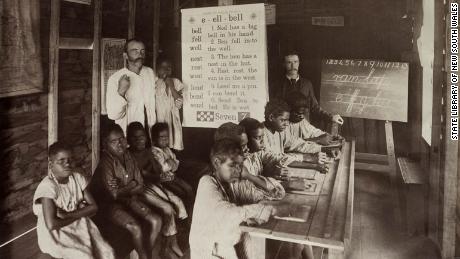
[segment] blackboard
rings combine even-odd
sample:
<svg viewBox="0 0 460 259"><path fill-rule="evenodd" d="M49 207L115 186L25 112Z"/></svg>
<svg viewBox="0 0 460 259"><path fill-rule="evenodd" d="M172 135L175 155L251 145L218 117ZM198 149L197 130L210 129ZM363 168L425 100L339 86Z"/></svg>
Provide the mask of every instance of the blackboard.
<svg viewBox="0 0 460 259"><path fill-rule="evenodd" d="M321 96L320 101L321 107L333 114L339 114L346 117L364 118L371 119L407 122L408 92L408 75L409 67L408 63L379 61L375 60L344 60L328 59L322 61L321 84Z"/></svg>

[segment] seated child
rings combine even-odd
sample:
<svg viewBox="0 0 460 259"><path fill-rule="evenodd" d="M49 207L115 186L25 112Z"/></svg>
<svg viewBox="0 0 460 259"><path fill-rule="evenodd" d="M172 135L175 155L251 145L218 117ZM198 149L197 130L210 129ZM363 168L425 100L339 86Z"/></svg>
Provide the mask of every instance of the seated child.
<svg viewBox="0 0 460 259"><path fill-rule="evenodd" d="M139 169L135 160L127 149L127 143L123 131L119 125L114 124L107 127L107 129L101 133L103 148L98 166L92 180L91 187L100 206L104 216L113 223L125 229L130 232L134 247L139 256L139 259L145 259L150 258L153 253L153 247L161 229L161 217L153 213L147 204L144 195L143 179ZM150 226L150 231L141 228L140 219L145 220ZM144 236L148 236L147 242L148 248L144 243Z"/></svg>
<svg viewBox="0 0 460 259"><path fill-rule="evenodd" d="M264 141L267 150L269 150L274 153L296 152L304 154L304 161L322 164L326 161L327 157L326 154L321 152L321 146L313 142L307 141L304 140L292 135L287 129L289 125L290 108L284 101L274 99L268 102L265 108L264 137Z"/></svg>
<svg viewBox="0 0 460 259"><path fill-rule="evenodd" d="M33 212L38 217L37 224L37 233L38 243L41 251L50 255L56 258L89 259L96 258L102 259L106 258L110 259L114 258L114 252L110 245L104 241L97 227L90 218L95 214L98 208L90 192L87 187L87 182L84 176L74 171L71 164L72 158L70 148L60 142L56 142L49 147L49 169L48 174L40 183L35 192L33 200Z"/></svg>
<svg viewBox="0 0 460 259"><path fill-rule="evenodd" d="M187 213L184 205L181 199L169 190L163 187L160 181L160 173L155 170L157 162L156 162L150 149L146 147L147 137L143 125L138 122L133 122L128 125L127 132L128 143L130 152L135 159L142 174L144 179L144 198L153 206L160 209L164 215L163 224L163 233L165 237L165 245L163 245L163 254L171 254L171 250L179 256L184 256L177 242L177 231L175 218L183 219L187 218Z"/></svg>
<svg viewBox="0 0 460 259"><path fill-rule="evenodd" d="M317 128L312 125L306 120L305 115L308 105L306 97L300 92L294 91L288 95L286 100L290 108L290 118L289 116L290 123L288 129L292 135L303 139L308 141L312 141L317 143L321 145L330 145L339 143L343 138L340 136L334 136L321 130Z"/></svg>
<svg viewBox="0 0 460 259"><path fill-rule="evenodd" d="M254 154L260 154L261 159L262 163L253 163L257 165L261 164L259 171L263 171L263 167L266 167L270 160L275 161L279 161L279 158L269 152L264 151L264 141L263 137L264 131L264 125L255 119L251 118L245 118L239 123L244 126L249 138L248 146L250 150ZM302 253L305 259L313 259L313 251L311 246L307 245L302 245L293 243L289 243L288 247L290 254L293 258L299 258ZM316 168L312 168L324 173L328 170L327 164L320 165L318 164ZM285 164L281 163L281 166L287 166L288 162L289 163L293 161L289 159L285 159ZM290 156L297 156L300 154L279 154L277 155ZM300 161L302 161L302 157L300 157ZM295 161L299 161L298 157Z"/></svg>
<svg viewBox="0 0 460 259"><path fill-rule="evenodd" d="M160 167L158 170L160 173L160 183L167 188L183 199L188 204L193 204L194 193L192 187L185 181L175 175L176 172L179 166L179 161L169 147L169 136L168 125L165 123L156 123L151 129L152 145L152 152L155 159Z"/></svg>
<svg viewBox="0 0 460 259"><path fill-rule="evenodd" d="M180 118L180 112L183 102L182 91L184 86L179 79L171 77L172 71L172 65L169 59L160 56L157 60L157 69L159 79L156 82L156 90L155 88L157 122L162 122L167 123L169 132L169 148L174 149L179 151L184 149L183 145L182 128Z"/></svg>
<svg viewBox="0 0 460 259"><path fill-rule="evenodd" d="M304 162L304 155L296 153L274 153L268 150L266 150L264 142L264 124L255 119L247 117L241 121L239 125L243 127L248 137L248 147L251 155L248 157L247 161L251 161L251 164L245 163L249 169L251 166L253 169L248 171L266 175L273 175L273 172L279 171L279 168L284 168L294 161L299 162ZM329 170L327 164L315 164L311 164L311 168L320 171L321 173L325 173Z"/></svg>
<svg viewBox="0 0 460 259"><path fill-rule="evenodd" d="M222 139L214 144L210 157L213 170L210 175L204 175L200 180L198 187L196 200L194 206L191 229L189 239L191 254L191 259L219 258L232 259L244 258L244 252L250 248L245 246L246 235L242 235L239 225L243 222L250 221L261 223L268 221L270 216L282 214L282 208L260 203L238 205L237 200L245 193L240 193L232 188L231 184L240 181L243 158L243 153L241 149L240 144L230 139ZM250 200L249 196L243 200Z"/></svg>
<svg viewBox="0 0 460 259"><path fill-rule="evenodd" d="M240 146L243 151L243 168L241 174L241 181L238 182L232 187L243 190L250 190L253 192L250 197L254 197L258 201L266 199L270 200L275 199L282 199L285 195L284 189L279 182L272 178L262 176L262 163L259 157L258 161L258 157L254 157L254 154L248 152L248 138L243 127L231 122L228 122L221 125L216 131L214 137L215 142L225 139L230 139L240 144ZM254 185L258 188L248 188L248 185ZM253 161L257 160L257 162Z"/></svg>

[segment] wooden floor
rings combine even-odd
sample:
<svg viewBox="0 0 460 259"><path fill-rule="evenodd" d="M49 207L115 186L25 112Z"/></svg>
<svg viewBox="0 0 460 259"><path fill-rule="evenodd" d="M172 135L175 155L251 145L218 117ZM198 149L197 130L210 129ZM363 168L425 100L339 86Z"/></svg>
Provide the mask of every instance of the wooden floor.
<svg viewBox="0 0 460 259"><path fill-rule="evenodd" d="M357 171L355 173L355 194L352 250L348 258L351 259L435 259L440 258L434 245L426 238L422 236L412 237L402 234L392 220L391 211L393 204L388 195L389 187L388 178L378 173ZM34 233L25 237L20 244L11 245L6 248L0 248L0 258L22 259L25 258L41 258L36 245L36 237ZM187 245L187 236L182 236L179 238L181 245L185 248ZM269 251L267 259L275 258L274 251ZM189 254L188 249L183 249L187 251L183 258L189 259ZM283 255L279 254L278 258L287 258Z"/></svg>
<svg viewBox="0 0 460 259"><path fill-rule="evenodd" d="M349 259L434 259L441 258L432 242L427 238L423 236L412 237L404 234L401 231L394 223L391 216L391 210L395 203L389 199L389 179L385 176L379 173L363 171L355 171L355 192L354 217L352 239L352 250Z"/></svg>

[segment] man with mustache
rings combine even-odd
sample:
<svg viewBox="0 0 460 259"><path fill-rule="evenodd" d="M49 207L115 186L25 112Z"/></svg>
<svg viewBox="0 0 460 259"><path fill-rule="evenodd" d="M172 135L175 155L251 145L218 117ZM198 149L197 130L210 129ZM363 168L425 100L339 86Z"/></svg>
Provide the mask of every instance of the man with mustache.
<svg viewBox="0 0 460 259"><path fill-rule="evenodd" d="M136 39L129 39L125 44L123 56L126 61L126 67L116 72L108 79L106 101L108 117L120 125L126 135L127 125L132 122L137 121L141 123L146 128L146 136L150 136L149 128L156 123L155 102L155 83L158 78L154 71L150 67L144 66L145 52L145 46L143 42ZM150 138L148 138L148 146L150 146Z"/></svg>
<svg viewBox="0 0 460 259"><path fill-rule="evenodd" d="M332 115L327 112L320 107L316 98L313 89L312 84L307 78L302 78L299 74L299 67L300 63L299 56L296 52L292 51L288 51L284 56L284 65L286 72L285 76L283 77L273 89L271 98L280 98L285 100L290 92L297 91L301 92L302 94L306 96L308 105L307 110L305 116L308 121L310 121L310 114L315 114L318 118L327 122L331 121L339 124L343 124L343 120L341 116L337 114L336 115Z"/></svg>

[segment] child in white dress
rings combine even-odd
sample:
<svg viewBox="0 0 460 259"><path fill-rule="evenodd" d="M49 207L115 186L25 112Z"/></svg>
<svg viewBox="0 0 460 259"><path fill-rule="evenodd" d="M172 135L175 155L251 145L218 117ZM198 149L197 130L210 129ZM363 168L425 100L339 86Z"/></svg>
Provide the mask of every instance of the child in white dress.
<svg viewBox="0 0 460 259"><path fill-rule="evenodd" d="M178 151L184 150L183 144L182 129L180 117L180 109L182 108L183 100L182 93L184 86L179 79L171 77L172 71L172 63L167 59L161 57L157 59L157 71L159 79L156 82L155 97L156 95L156 108L157 122L167 123L169 128L169 147Z"/></svg>
<svg viewBox="0 0 460 259"><path fill-rule="evenodd" d="M69 148L61 143L57 142L49 147L49 169L48 174L41 182L36 189L33 200L33 212L38 217L37 224L37 229L38 243L41 251L50 255L55 258L76 259L90 259L95 258L106 259L110 259L114 258L114 253L112 248L102 237L97 227L89 217L95 214L97 210L97 206L92 196L87 188L87 182L84 176L74 171L71 166L71 152Z"/></svg>

